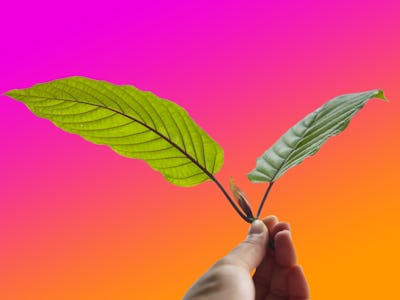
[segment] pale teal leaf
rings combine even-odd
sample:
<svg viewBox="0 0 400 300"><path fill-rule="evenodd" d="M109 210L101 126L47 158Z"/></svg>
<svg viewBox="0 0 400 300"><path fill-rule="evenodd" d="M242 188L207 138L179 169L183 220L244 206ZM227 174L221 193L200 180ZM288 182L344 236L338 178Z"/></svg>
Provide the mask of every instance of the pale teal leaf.
<svg viewBox="0 0 400 300"><path fill-rule="evenodd" d="M257 159L256 168L248 174L249 180L253 182L273 182L283 175L289 169L299 164L306 158L316 153L329 137L336 135L343 131L347 126L352 118L365 104L369 100L373 98L379 98L385 100L382 90L373 90L371 91L343 95L335 98L329 101L324 105L308 115L285 133L280 139L259 158Z"/></svg>
<svg viewBox="0 0 400 300"><path fill-rule="evenodd" d="M71 77L35 85L30 88L10 91L5 94L25 103L33 113L40 117L51 120L55 125L66 131L80 135L87 140L97 144L108 145L116 152L126 157L145 160L153 169L161 172L165 179L174 184L182 186L192 186L208 180L213 175L219 171L223 163L223 149L191 119L186 111L175 103L162 99L149 92L143 92L132 86L124 85L116 85L103 81L99 81L81 77Z"/></svg>

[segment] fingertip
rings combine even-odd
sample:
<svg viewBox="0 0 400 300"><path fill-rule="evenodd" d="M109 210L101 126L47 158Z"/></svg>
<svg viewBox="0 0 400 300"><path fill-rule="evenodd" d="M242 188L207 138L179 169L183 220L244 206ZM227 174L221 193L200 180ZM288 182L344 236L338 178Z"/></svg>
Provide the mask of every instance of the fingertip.
<svg viewBox="0 0 400 300"><path fill-rule="evenodd" d="M276 240L274 241L282 244L282 246L286 246L292 243L292 236L290 231L286 229L284 229L276 233L274 239Z"/></svg>
<svg viewBox="0 0 400 300"><path fill-rule="evenodd" d="M295 250L292 239L291 233L290 231L285 229L285 230L280 231L276 234L274 238L275 250L276 260L279 265L285 267L290 267L296 264L296 255Z"/></svg>
<svg viewBox="0 0 400 300"><path fill-rule="evenodd" d="M278 223L273 227L271 231L271 235L274 237L278 232L283 231L285 230L290 231L290 227L289 223L285 222L280 222Z"/></svg>
<svg viewBox="0 0 400 300"><path fill-rule="evenodd" d="M271 231L274 227L279 221L277 217L275 215L271 215L263 219L264 224L266 225L269 231Z"/></svg>
<svg viewBox="0 0 400 300"><path fill-rule="evenodd" d="M250 235L255 234L263 234L264 232L268 232L268 229L264 223L260 220L254 220L256 221L252 222L250 227L249 232Z"/></svg>
<svg viewBox="0 0 400 300"><path fill-rule="evenodd" d="M279 221L277 216L273 215L270 215L268 216L263 219L264 223L267 222L274 221L278 222Z"/></svg>

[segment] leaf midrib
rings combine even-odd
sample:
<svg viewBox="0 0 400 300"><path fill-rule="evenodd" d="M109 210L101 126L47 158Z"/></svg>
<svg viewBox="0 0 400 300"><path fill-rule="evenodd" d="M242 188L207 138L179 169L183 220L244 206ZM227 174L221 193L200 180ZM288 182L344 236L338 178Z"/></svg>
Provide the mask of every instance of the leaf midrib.
<svg viewBox="0 0 400 300"><path fill-rule="evenodd" d="M133 121L138 123L154 133L162 138L174 147L184 155L211 179L215 182L215 177L204 167L198 162L189 154L179 146L161 133L152 128L148 125L141 121L124 113L109 107L102 105L95 104L83 101L79 101L75 99L63 99L52 97L35 96L29 95L29 97L34 98L38 98L46 100L52 100L63 101L68 102L79 103L105 109L113 112L129 119Z"/></svg>
<svg viewBox="0 0 400 300"><path fill-rule="evenodd" d="M321 111L317 111L319 112L316 112L314 117L307 128L296 143L295 145L287 156L281 164L274 175L271 180L271 183L274 182L274 181L276 177L279 173L280 171L289 159L292 154L295 150L297 146L304 137L305 136L306 136L308 132L313 125Z"/></svg>
<svg viewBox="0 0 400 300"><path fill-rule="evenodd" d="M271 182L273 182L274 181L276 177L283 168L286 163L290 158L295 150L296 150L297 146L309 132L310 128L312 128L319 116L323 111L322 106L321 109L317 111L315 111L315 115L309 125L295 145L287 156L281 164L277 170L274 176L272 177ZM337 110L340 110L340 108L336 108L329 112L330 115L333 111Z"/></svg>

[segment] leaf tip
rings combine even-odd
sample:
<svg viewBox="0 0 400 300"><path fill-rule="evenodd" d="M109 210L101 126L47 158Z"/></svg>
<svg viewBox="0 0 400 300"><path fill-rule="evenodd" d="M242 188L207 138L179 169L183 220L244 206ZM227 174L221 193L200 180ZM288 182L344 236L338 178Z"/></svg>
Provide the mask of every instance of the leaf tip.
<svg viewBox="0 0 400 300"><path fill-rule="evenodd" d="M16 90L11 90L4 92L3 96L4 95L5 95L9 97L13 97L13 93L14 94Z"/></svg>

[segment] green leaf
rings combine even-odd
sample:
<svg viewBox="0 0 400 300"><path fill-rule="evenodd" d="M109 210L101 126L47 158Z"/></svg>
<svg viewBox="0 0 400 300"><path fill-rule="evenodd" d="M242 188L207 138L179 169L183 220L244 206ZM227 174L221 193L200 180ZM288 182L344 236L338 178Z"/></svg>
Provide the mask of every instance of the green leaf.
<svg viewBox="0 0 400 300"><path fill-rule="evenodd" d="M365 104L369 100L373 98L379 98L385 100L382 90L373 90L371 91L342 95L331 100L321 107L307 116L290 129L270 148L257 160L256 168L248 174L249 180L253 182L273 182L283 175L288 169L299 164L306 158L316 153L329 137L336 135L343 131L347 126L352 118Z"/></svg>
<svg viewBox="0 0 400 300"><path fill-rule="evenodd" d="M149 92L143 92L132 86L125 85L117 86L104 81L97 81L82 77L72 77L41 84L25 89L8 91L7 95L26 104L32 112L38 116L51 120L55 125L68 132L78 134L87 140L97 144L108 145L116 152L126 157L145 160L153 169L161 172L165 179L174 184L181 186L192 186L208 180L219 171L223 163L223 149L192 120L184 109L172 102L160 98Z"/></svg>

